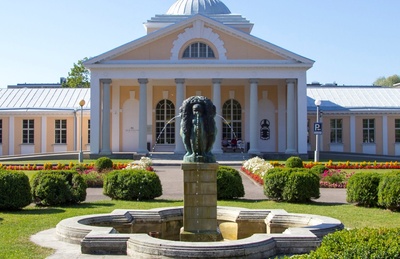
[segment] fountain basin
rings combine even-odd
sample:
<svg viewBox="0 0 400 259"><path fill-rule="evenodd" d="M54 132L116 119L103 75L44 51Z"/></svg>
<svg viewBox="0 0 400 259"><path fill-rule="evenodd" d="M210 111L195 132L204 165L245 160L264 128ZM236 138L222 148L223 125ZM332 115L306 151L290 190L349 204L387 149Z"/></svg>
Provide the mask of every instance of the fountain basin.
<svg viewBox="0 0 400 259"><path fill-rule="evenodd" d="M87 254L122 254L137 258L248 258L266 258L278 255L307 253L317 248L320 244L322 237L329 233L343 229L343 224L337 219L317 215L288 213L284 210L255 210L233 207L219 207L217 209L217 219L224 241L218 242L185 242L179 241L180 230L183 225L183 207L161 208L149 210L115 210L109 214L102 214L79 216L63 220L56 226L56 234L58 239L69 243L80 244L82 253ZM150 232L156 234L157 238L150 236Z"/></svg>

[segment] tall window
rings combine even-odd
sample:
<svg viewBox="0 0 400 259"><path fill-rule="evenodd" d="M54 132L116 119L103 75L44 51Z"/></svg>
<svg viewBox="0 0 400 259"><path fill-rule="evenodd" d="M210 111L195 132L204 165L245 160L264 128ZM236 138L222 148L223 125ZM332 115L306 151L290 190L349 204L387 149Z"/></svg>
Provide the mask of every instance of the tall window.
<svg viewBox="0 0 400 259"><path fill-rule="evenodd" d="M239 138L240 140L242 137L242 110L241 106L239 102L233 99L230 99L223 104L222 111L223 120L222 134L222 138L231 139L235 137Z"/></svg>
<svg viewBox="0 0 400 259"><path fill-rule="evenodd" d="M88 121L88 136L87 134L88 138L88 142L90 145L90 118Z"/></svg>
<svg viewBox="0 0 400 259"><path fill-rule="evenodd" d="M0 118L0 144L2 144L2 121Z"/></svg>
<svg viewBox="0 0 400 259"><path fill-rule="evenodd" d="M213 50L212 51L211 47L204 43L198 42L197 42L188 46L185 50L183 54L183 58L215 58L215 56Z"/></svg>
<svg viewBox="0 0 400 259"><path fill-rule="evenodd" d="M363 119L363 142L366 143L374 143L375 141L375 120L373 119Z"/></svg>
<svg viewBox="0 0 400 259"><path fill-rule="evenodd" d="M22 131L23 135L22 140L23 144L34 144L34 120L32 119L28 120L23 120Z"/></svg>
<svg viewBox="0 0 400 259"><path fill-rule="evenodd" d="M342 119L331 119L330 122L330 142L333 143L342 143L342 130L343 132L342 125Z"/></svg>
<svg viewBox="0 0 400 259"><path fill-rule="evenodd" d="M67 120L55 120L55 143L58 144L66 144L67 142Z"/></svg>
<svg viewBox="0 0 400 259"><path fill-rule="evenodd" d="M156 136L157 144L175 144L175 121L171 119L175 118L175 106L170 100L164 99L159 102L156 107Z"/></svg>

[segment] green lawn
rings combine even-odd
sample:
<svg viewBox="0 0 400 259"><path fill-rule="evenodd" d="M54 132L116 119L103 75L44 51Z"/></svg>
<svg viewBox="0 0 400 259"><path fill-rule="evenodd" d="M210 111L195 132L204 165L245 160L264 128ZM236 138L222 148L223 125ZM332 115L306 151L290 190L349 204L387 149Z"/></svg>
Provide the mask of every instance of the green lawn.
<svg viewBox="0 0 400 259"><path fill-rule="evenodd" d="M145 202L107 201L103 201L91 203L84 203L76 206L56 207L47 208L41 207L29 206L20 211L10 212L0 212L0 258L44 258L52 254L52 250L39 247L30 242L30 236L43 230L54 228L59 221L66 218L87 214L108 213L116 209L147 209L160 207L183 206L183 202L179 201L159 200L161 201ZM217 205L226 206L231 206L258 209L284 209L289 212L294 213L305 213L329 216L341 220L347 228L376 227L400 227L400 214L384 210L373 208L363 208L348 204L344 205L333 205L320 203L300 204L281 203L270 201L253 201L239 200L237 201L220 201Z"/></svg>

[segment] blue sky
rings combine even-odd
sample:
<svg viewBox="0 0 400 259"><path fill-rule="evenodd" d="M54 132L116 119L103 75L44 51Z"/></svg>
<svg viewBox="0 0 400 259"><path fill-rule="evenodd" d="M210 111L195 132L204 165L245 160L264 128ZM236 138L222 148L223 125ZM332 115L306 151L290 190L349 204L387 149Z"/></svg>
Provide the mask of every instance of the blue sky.
<svg viewBox="0 0 400 259"><path fill-rule="evenodd" d="M370 85L379 77L400 74L400 18L398 12L400 8L400 1L396 0L261 0L222 0L230 9L232 13L241 14L254 24L253 35L298 54L316 61L313 68L308 71L308 83L315 81L326 83L336 82L340 85ZM19 83L49 83L58 82L60 77L66 77L74 63L85 57L93 57L145 35L143 23L155 15L165 13L175 0L53 0L21 0L13 1L1 0L0 5L0 88Z"/></svg>

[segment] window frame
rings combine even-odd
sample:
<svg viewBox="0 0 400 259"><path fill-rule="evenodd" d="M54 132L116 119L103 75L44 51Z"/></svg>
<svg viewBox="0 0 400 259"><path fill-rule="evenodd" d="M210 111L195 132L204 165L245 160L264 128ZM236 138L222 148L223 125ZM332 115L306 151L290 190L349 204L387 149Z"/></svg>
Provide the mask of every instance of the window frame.
<svg viewBox="0 0 400 259"><path fill-rule="evenodd" d="M203 42L195 42L190 44L190 45L186 47L182 54L182 58L185 59L214 59L216 58L214 50L207 44Z"/></svg>
<svg viewBox="0 0 400 259"><path fill-rule="evenodd" d="M54 126L55 134L54 143L57 144L67 144L67 120L65 119L56 119L55 122L55 128Z"/></svg>
<svg viewBox="0 0 400 259"><path fill-rule="evenodd" d="M375 119L373 118L362 119L363 135L363 143L375 143Z"/></svg>
<svg viewBox="0 0 400 259"><path fill-rule="evenodd" d="M2 144L3 134L3 121L4 120L0 119L0 144Z"/></svg>
<svg viewBox="0 0 400 259"><path fill-rule="evenodd" d="M34 119L23 119L22 122L22 144L34 144Z"/></svg>
<svg viewBox="0 0 400 259"><path fill-rule="evenodd" d="M157 103L155 111L155 129L156 145L166 145L175 144L176 142L175 129L176 125L174 120L175 116L175 104L171 100L167 99L162 99Z"/></svg>
<svg viewBox="0 0 400 259"><path fill-rule="evenodd" d="M332 118L334 119L330 119L330 143L338 144L342 144L343 142L343 119L339 118Z"/></svg>
<svg viewBox="0 0 400 259"><path fill-rule="evenodd" d="M222 137L221 141L225 138L229 140L233 139L234 138L241 139L242 133L242 108L240 102L234 99L229 99L223 104L222 109Z"/></svg>

